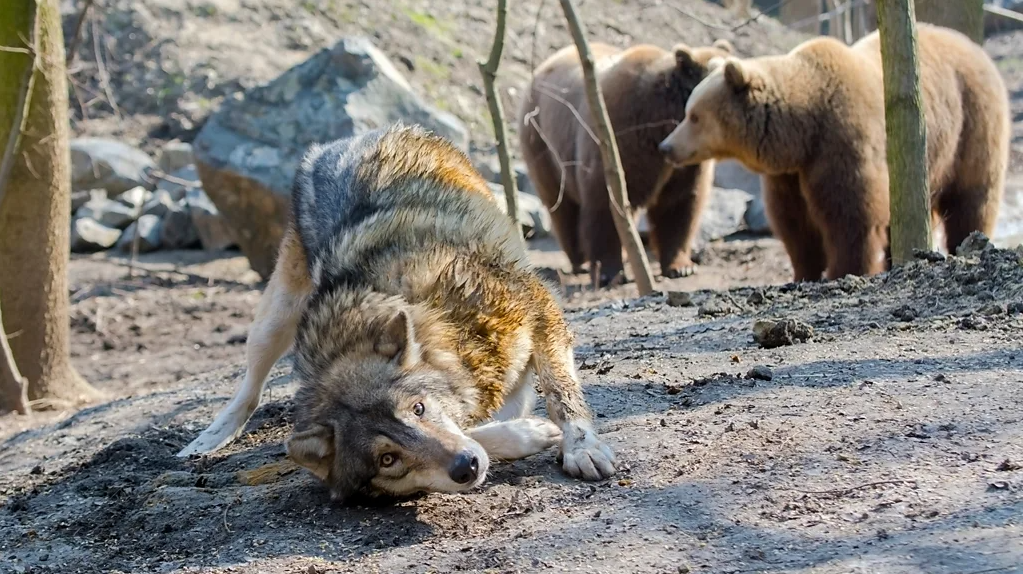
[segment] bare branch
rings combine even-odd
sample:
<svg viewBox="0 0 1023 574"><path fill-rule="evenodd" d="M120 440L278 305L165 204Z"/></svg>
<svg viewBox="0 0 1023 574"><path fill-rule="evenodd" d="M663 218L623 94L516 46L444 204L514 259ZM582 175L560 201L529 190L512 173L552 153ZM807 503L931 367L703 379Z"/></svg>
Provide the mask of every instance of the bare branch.
<svg viewBox="0 0 1023 574"><path fill-rule="evenodd" d="M93 4L94 0L85 0L82 8L79 13L74 30L68 44L66 59L66 64L70 64L74 59L81 35L82 28L89 11Z"/></svg>
<svg viewBox="0 0 1023 574"><path fill-rule="evenodd" d="M109 103L117 118L121 120L121 114L112 90L110 83L110 77L103 60L99 38L99 28L96 23L96 19L92 17L91 21L94 49L94 55L97 64L101 85L105 93Z"/></svg>
<svg viewBox="0 0 1023 574"><path fill-rule="evenodd" d="M495 88L496 76L503 50L507 10L506 0L498 0L496 29L492 47L487 61L478 61L478 66L483 79L487 102L494 127L495 135L508 214L518 230L518 193L516 181L512 170L509 155L502 102Z"/></svg>
<svg viewBox="0 0 1023 574"><path fill-rule="evenodd" d="M572 0L560 0L561 5L579 54L586 85L587 96L595 123L600 135L599 141L606 182L609 188L610 200L620 208L622 212L612 211L613 220L621 242L627 253L640 296L645 296L653 292L653 279L646 253L632 219L621 161L603 95L596 75L594 59L581 23L579 20Z"/></svg>

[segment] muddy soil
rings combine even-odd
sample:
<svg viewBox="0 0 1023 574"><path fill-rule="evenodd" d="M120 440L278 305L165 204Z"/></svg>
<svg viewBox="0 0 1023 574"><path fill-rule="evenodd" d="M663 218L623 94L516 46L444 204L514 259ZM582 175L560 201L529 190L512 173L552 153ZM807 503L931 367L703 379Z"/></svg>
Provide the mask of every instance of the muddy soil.
<svg viewBox="0 0 1023 574"><path fill-rule="evenodd" d="M577 360L600 431L619 456L623 470L610 481L583 484L560 473L553 451L497 468L478 491L378 504L333 505L316 480L286 464L281 443L290 430L293 381L287 357L276 366L262 405L239 440L213 457L181 461L173 455L209 422L243 374L244 332L261 287L238 256L170 263L182 253L144 257L129 280L124 262L94 255L72 262L75 365L114 400L77 413L43 413L34 422L9 416L0 420L0 571L7 572L532 572L865 572L908 573L1023 572L1023 348L1023 253L991 249L942 261L920 261L881 277L799 285L785 283L791 271L777 240L761 238L712 243L697 277L660 283L664 292L640 300L626 286L602 295L571 286L566 311L577 336ZM753 338L754 321L785 318L809 327L813 336L790 345L764 349ZM540 265L560 256L541 245L533 254Z"/></svg>

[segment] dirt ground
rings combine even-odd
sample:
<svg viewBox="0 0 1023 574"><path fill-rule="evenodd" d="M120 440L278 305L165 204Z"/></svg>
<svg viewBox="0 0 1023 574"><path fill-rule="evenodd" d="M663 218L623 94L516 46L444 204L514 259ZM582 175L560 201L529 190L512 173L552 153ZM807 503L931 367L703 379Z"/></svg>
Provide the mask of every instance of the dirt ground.
<svg viewBox="0 0 1023 574"><path fill-rule="evenodd" d="M260 408L237 443L206 459L180 460L173 455L209 422L243 372L244 335L260 286L239 255L212 259L183 251L146 256L128 279L126 262L101 255L75 258L72 267L74 361L83 374L113 397L111 402L73 414L45 413L30 421L10 416L0 419L0 572L246 572L675 572L924 573L1023 572L1023 348L1023 252L995 250L935 263L921 260L885 276L797 286L785 283L791 270L778 241L758 237L716 243L707 248L698 276L660 283L661 290L687 290L689 301L664 293L638 300L630 284L604 295L574 288L566 296L567 314L577 334L577 358L600 431L619 456L623 469L613 480L589 484L562 475L551 452L497 467L479 490L464 495L434 495L374 506L335 506L314 479L284 464L282 441L290 430L292 381L288 359L279 362ZM752 338L753 320L774 317L802 320L815 331L809 341L763 349ZM559 266L563 256L548 243L533 250L537 263Z"/></svg>

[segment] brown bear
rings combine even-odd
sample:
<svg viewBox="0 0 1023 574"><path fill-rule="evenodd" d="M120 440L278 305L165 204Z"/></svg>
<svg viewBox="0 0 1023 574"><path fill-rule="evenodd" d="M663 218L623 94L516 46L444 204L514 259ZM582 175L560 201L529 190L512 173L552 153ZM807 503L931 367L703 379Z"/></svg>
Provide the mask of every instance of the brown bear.
<svg viewBox="0 0 1023 574"><path fill-rule="evenodd" d="M661 152L678 165L698 164L711 159L734 158L762 176L765 205L773 233L782 240L791 260L796 281L840 278L848 274L867 275L885 270L888 243L889 201L883 78L878 35L874 32L850 47L828 37L811 39L784 55L739 60L731 57L694 90L687 105L685 120L661 143ZM1007 89L994 64L980 47L958 32L926 24L918 24L919 51L933 220L943 225L947 248L951 253L974 229L990 234L996 222L1008 162L1010 123Z"/></svg>
<svg viewBox="0 0 1023 574"><path fill-rule="evenodd" d="M676 169L666 163L656 147L682 118L689 93L707 75L713 60L722 61L734 51L728 42L720 39L712 47L692 48L679 44L671 52L651 45L639 45L623 50L601 43L591 44L599 79L619 149L629 198L633 208L646 207L652 247L657 251L664 277L680 277L695 271L690 256L691 242L698 228L700 214L713 181L713 162ZM604 286L623 275L622 248L613 222L608 192L577 50L573 45L556 52L536 69L519 111L520 143L523 160L540 197L551 214L555 235L577 274L582 271L584 262L588 262L592 273L599 267L599 283Z"/></svg>

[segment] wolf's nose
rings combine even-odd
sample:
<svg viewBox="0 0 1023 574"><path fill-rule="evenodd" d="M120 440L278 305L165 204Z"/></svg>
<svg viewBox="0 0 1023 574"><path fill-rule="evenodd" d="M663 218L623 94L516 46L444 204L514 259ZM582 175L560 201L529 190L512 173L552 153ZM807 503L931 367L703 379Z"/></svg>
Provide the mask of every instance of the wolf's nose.
<svg viewBox="0 0 1023 574"><path fill-rule="evenodd" d="M661 142L658 146L659 152L663 155L670 155L672 151L673 145L668 141L666 140Z"/></svg>
<svg viewBox="0 0 1023 574"><path fill-rule="evenodd" d="M478 476L479 461L475 455L467 452L463 452L457 456L449 470L449 475L452 480L459 484L465 484L474 481Z"/></svg>

